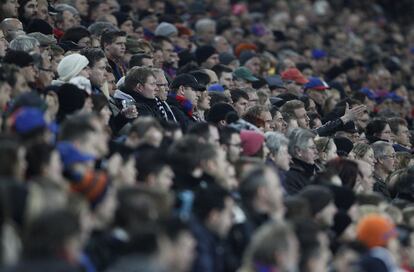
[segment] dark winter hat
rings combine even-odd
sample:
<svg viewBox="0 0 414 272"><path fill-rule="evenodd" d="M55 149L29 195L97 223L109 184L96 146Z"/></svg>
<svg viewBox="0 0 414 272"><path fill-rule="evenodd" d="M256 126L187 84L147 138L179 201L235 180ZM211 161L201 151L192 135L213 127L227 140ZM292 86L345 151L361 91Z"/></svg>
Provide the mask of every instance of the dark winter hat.
<svg viewBox="0 0 414 272"><path fill-rule="evenodd" d="M219 60L221 64L228 65L232 62L237 59L234 55L230 53L224 52L225 53L220 53L219 56Z"/></svg>
<svg viewBox="0 0 414 272"><path fill-rule="evenodd" d="M12 115L12 126L18 134L27 134L39 128L44 128L49 127L44 118L43 112L37 108L29 107L22 107Z"/></svg>
<svg viewBox="0 0 414 272"><path fill-rule="evenodd" d="M78 110L82 109L83 106L87 97L87 93L83 90L80 89L76 86L72 84L67 83L60 86L57 92L59 103L59 109L58 116L62 117L73 113Z"/></svg>
<svg viewBox="0 0 414 272"><path fill-rule="evenodd" d="M353 149L353 145L352 141L347 138L343 137L335 137L334 140L334 142L337 148L337 154L340 156L347 156L352 149Z"/></svg>
<svg viewBox="0 0 414 272"><path fill-rule="evenodd" d="M205 46L201 46L196 49L195 54L197 61L199 65L206 61L208 58L217 53L216 49L213 46L209 45L203 45Z"/></svg>
<svg viewBox="0 0 414 272"><path fill-rule="evenodd" d="M10 109L10 112L13 112L22 107L26 107L37 108L41 110L41 111L45 111L47 109L47 105L44 100L40 97L38 93L34 92L31 91L20 95L16 98Z"/></svg>
<svg viewBox="0 0 414 272"><path fill-rule="evenodd" d="M342 186L338 186L331 185L329 188L333 194L334 200L336 207L340 210L345 211L349 210L354 203L355 203L356 199L355 193L350 189Z"/></svg>
<svg viewBox="0 0 414 272"><path fill-rule="evenodd" d="M28 24L26 31L28 33L39 32L45 35L53 35L53 28L50 24L45 21L41 19L32 19Z"/></svg>
<svg viewBox="0 0 414 272"><path fill-rule="evenodd" d="M34 61L33 57L29 54L23 51L9 50L8 50L3 60L4 63L14 64L21 68L23 68L31 65L35 62Z"/></svg>
<svg viewBox="0 0 414 272"><path fill-rule="evenodd" d="M231 112L236 112L236 111L230 104L224 103L218 103L214 105L213 105L210 110L207 116L206 120L209 122L211 122L217 124L221 121L224 120L226 120L226 116Z"/></svg>
<svg viewBox="0 0 414 272"><path fill-rule="evenodd" d="M239 59L240 61L240 65L243 66L246 62L255 57L257 57L257 54L252 51L243 51L240 55Z"/></svg>
<svg viewBox="0 0 414 272"><path fill-rule="evenodd" d="M210 83L210 78L208 74L202 70L198 70L194 71L191 71L189 74L193 75L197 80L199 84L204 85L206 85Z"/></svg>
<svg viewBox="0 0 414 272"><path fill-rule="evenodd" d="M332 194L330 190L322 186L316 185L311 185L306 187L301 191L299 192L299 196L300 196L306 199L309 203L310 210L312 215L314 216L315 215L321 211L327 206L328 206L330 202L334 200Z"/></svg>
<svg viewBox="0 0 414 272"><path fill-rule="evenodd" d="M119 27L125 22L129 20L131 20L131 19L127 13L121 12L113 12L112 15L114 15L116 17L118 24Z"/></svg>
<svg viewBox="0 0 414 272"><path fill-rule="evenodd" d="M201 85L193 75L189 74L180 74L173 80L170 86L171 89L174 90L178 89L181 86L190 87L194 89L196 91L203 91L206 89L205 86Z"/></svg>

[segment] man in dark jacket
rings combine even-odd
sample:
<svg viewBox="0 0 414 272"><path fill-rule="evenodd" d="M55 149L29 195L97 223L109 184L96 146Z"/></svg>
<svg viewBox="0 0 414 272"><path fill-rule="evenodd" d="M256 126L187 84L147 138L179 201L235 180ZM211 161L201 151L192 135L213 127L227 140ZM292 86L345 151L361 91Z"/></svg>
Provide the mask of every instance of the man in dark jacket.
<svg viewBox="0 0 414 272"><path fill-rule="evenodd" d="M195 107L200 96L203 91L206 91L205 86L200 85L194 76L187 74L182 74L177 76L171 84L170 87L171 92L167 99L167 102L171 108L177 120L180 124L184 131L186 130L190 124L200 121L193 114Z"/></svg>
<svg viewBox="0 0 414 272"><path fill-rule="evenodd" d="M192 271L215 272L226 271L226 264L228 260L226 257L227 250L223 239L227 234L232 224L232 210L235 203L228 192L217 185L201 189L197 192L193 208L194 217L192 221L191 227L193 234L197 241L197 256L194 262Z"/></svg>
<svg viewBox="0 0 414 272"><path fill-rule="evenodd" d="M317 158L317 152L314 140L315 135L312 131L300 128L295 128L290 132L288 137L290 140L288 148L289 152L293 159L293 162L289 170L286 175L286 181L285 185L286 192L290 195L295 194L305 187L310 184L310 180L313 175L317 172L317 166L315 165L315 161Z"/></svg>
<svg viewBox="0 0 414 272"><path fill-rule="evenodd" d="M386 180L389 174L393 172L395 168L395 152L393 148L392 144L384 141L377 141L371 145L373 150L376 161L375 167L374 178L375 182L373 187L375 192L378 192L388 199L391 199L391 197Z"/></svg>
<svg viewBox="0 0 414 272"><path fill-rule="evenodd" d="M151 69L143 67L133 67L128 73L125 78L125 82L122 91L128 97L134 101L137 109L139 116L151 116L159 120L166 119L166 114L159 105L160 101L156 98L155 93L158 89L156 79Z"/></svg>

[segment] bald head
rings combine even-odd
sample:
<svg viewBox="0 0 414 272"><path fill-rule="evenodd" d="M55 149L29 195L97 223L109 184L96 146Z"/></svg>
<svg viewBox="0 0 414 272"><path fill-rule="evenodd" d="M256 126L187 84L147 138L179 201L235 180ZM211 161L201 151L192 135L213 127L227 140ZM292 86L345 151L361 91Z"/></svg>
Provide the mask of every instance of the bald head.
<svg viewBox="0 0 414 272"><path fill-rule="evenodd" d="M22 23L18 19L14 18L6 18L0 23L0 27L4 34L6 39L10 41L17 37L17 36L25 34Z"/></svg>

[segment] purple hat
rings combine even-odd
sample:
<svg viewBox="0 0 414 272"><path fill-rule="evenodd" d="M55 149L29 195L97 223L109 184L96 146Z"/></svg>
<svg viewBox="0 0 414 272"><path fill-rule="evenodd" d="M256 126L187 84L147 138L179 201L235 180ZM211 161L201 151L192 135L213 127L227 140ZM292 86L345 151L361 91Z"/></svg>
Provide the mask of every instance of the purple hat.
<svg viewBox="0 0 414 272"><path fill-rule="evenodd" d="M57 148L60 154L62 160L65 167L67 167L75 163L85 162L95 160L95 157L81 152L71 143L70 142L62 141L57 144Z"/></svg>
<svg viewBox="0 0 414 272"><path fill-rule="evenodd" d="M326 51L319 49L313 49L312 52L312 58L318 60L326 57L327 55Z"/></svg>
<svg viewBox="0 0 414 272"><path fill-rule="evenodd" d="M378 97L378 95L368 88L364 87L359 90L359 92L364 94L371 100L376 100Z"/></svg>
<svg viewBox="0 0 414 272"><path fill-rule="evenodd" d="M307 90L309 89L318 90L322 91L330 88L328 84L326 82L319 78L315 77L310 77L309 80L309 82L304 85L304 89Z"/></svg>
<svg viewBox="0 0 414 272"><path fill-rule="evenodd" d="M225 89L224 89L222 85L218 84L213 84L209 86L208 91L224 92Z"/></svg>
<svg viewBox="0 0 414 272"><path fill-rule="evenodd" d="M31 107L22 107L13 115L14 119L13 120L13 127L18 134L25 134L30 132L38 128L44 128L49 127L45 120L42 111L37 108Z"/></svg>

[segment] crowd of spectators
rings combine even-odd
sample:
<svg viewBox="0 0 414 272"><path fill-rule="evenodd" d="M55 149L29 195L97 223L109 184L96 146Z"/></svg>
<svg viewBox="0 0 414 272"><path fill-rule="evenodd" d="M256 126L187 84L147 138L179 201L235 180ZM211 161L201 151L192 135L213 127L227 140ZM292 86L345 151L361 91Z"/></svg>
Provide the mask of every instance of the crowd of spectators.
<svg viewBox="0 0 414 272"><path fill-rule="evenodd" d="M414 131L414 25L411 1L298 0L0 0L0 270L8 272L97 272L277 272L379 272L414 271Z"/></svg>

